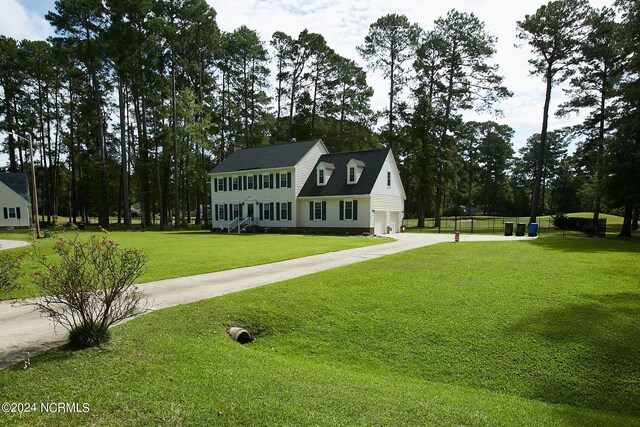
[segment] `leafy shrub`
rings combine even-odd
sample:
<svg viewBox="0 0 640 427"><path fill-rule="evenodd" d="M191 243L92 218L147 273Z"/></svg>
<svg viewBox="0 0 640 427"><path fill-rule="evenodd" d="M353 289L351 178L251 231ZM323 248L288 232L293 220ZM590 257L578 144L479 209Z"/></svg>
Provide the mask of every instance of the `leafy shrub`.
<svg viewBox="0 0 640 427"><path fill-rule="evenodd" d="M569 219L565 214L561 213L554 216L552 216L553 226L560 229L567 229Z"/></svg>
<svg viewBox="0 0 640 427"><path fill-rule="evenodd" d="M7 253L2 252L0 255L0 291L9 292L16 289L18 285L15 280L19 277L20 259L14 257Z"/></svg>
<svg viewBox="0 0 640 427"><path fill-rule="evenodd" d="M591 218L573 217L569 217L564 214L558 214L552 218L554 227L565 230L581 231L589 235L604 235L606 231L606 218L599 219L596 225Z"/></svg>
<svg viewBox="0 0 640 427"><path fill-rule="evenodd" d="M107 342L110 338L110 334L109 330L105 330L95 323L88 323L86 324L82 324L70 330L68 341L69 346L73 348L82 348L98 346L103 343Z"/></svg>
<svg viewBox="0 0 640 427"><path fill-rule="evenodd" d="M49 259L35 250L37 262L43 266L43 271L36 273L36 283L43 291L44 297L27 302L72 333L75 346L97 346L108 339L108 328L115 323L138 314L144 307L142 294L133 283L141 274L146 258L139 250L121 248L105 235L83 239L77 233L71 238L64 236L58 239L54 247L58 259Z"/></svg>

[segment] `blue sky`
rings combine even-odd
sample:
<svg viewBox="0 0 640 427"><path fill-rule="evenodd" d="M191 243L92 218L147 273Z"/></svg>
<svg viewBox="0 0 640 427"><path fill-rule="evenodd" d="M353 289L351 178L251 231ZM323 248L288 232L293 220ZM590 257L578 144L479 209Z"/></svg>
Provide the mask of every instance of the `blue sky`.
<svg viewBox="0 0 640 427"><path fill-rule="evenodd" d="M505 116L499 118L471 113L464 115L469 119L490 119L510 125L516 131L514 142L516 149L524 144L527 138L540 130L544 90L544 86L540 79L529 75L530 66L527 62L530 56L527 46L516 48L516 21L533 12L547 1L535 0L451 0L447 1L429 0L353 0L207 0L217 12L217 21L220 28L226 31L231 31L243 24L258 31L266 43L274 31L279 30L294 36L304 29L323 34L330 46L342 55L353 59L364 66L364 62L354 48L362 42L370 24L381 16L390 13L404 14L425 29L432 28L433 21L454 8L466 12L472 12L485 22L487 31L498 38L496 62L500 67L500 73L505 76L505 85L514 92L514 97L500 104ZM45 12L54 8L54 0L0 0L0 34L16 38L44 39L54 33L44 18ZM388 85L378 73L369 72L369 82L374 89L373 107L380 109L385 105ZM579 122L579 116L561 119L551 117L550 128L554 129ZM552 103L556 107L565 98L560 88L555 88ZM599 7L612 4L611 0L591 0L592 6Z"/></svg>

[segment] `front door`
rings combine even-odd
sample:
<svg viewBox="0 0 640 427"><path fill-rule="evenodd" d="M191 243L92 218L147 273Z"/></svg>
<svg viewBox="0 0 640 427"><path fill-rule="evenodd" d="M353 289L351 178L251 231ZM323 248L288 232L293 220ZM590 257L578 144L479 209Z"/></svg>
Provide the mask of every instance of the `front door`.
<svg viewBox="0 0 640 427"><path fill-rule="evenodd" d="M251 218L253 221L254 215L254 205L253 203L249 203L248 205L247 203L247 217Z"/></svg>

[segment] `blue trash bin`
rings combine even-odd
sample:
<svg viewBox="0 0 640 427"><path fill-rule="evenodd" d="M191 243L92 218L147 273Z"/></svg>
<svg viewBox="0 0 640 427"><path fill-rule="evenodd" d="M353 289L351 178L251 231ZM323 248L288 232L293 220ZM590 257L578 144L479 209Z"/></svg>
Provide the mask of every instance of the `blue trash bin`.
<svg viewBox="0 0 640 427"><path fill-rule="evenodd" d="M528 226L528 236L531 237L537 237L538 231L538 224L536 223L529 223Z"/></svg>

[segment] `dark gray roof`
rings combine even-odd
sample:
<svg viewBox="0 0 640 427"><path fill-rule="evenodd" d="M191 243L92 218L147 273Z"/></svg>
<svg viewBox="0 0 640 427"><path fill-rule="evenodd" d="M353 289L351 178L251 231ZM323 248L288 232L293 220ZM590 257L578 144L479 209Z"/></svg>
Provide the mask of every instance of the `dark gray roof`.
<svg viewBox="0 0 640 427"><path fill-rule="evenodd" d="M261 169L288 167L296 165L320 139L311 140L241 149L234 152L214 168L210 173L220 173Z"/></svg>
<svg viewBox="0 0 640 427"><path fill-rule="evenodd" d="M302 197L317 197L343 195L357 195L370 194L383 166L390 148L382 148L384 149L327 154L321 156L316 166L321 162L331 163L336 166L325 186L318 186L316 179L316 169L314 168L301 190L299 196ZM356 184L347 184L347 164L353 159L362 162L366 165L361 175Z"/></svg>
<svg viewBox="0 0 640 427"><path fill-rule="evenodd" d="M28 175L25 173L0 173L0 182L2 182L19 195L26 200L29 201L29 184Z"/></svg>

